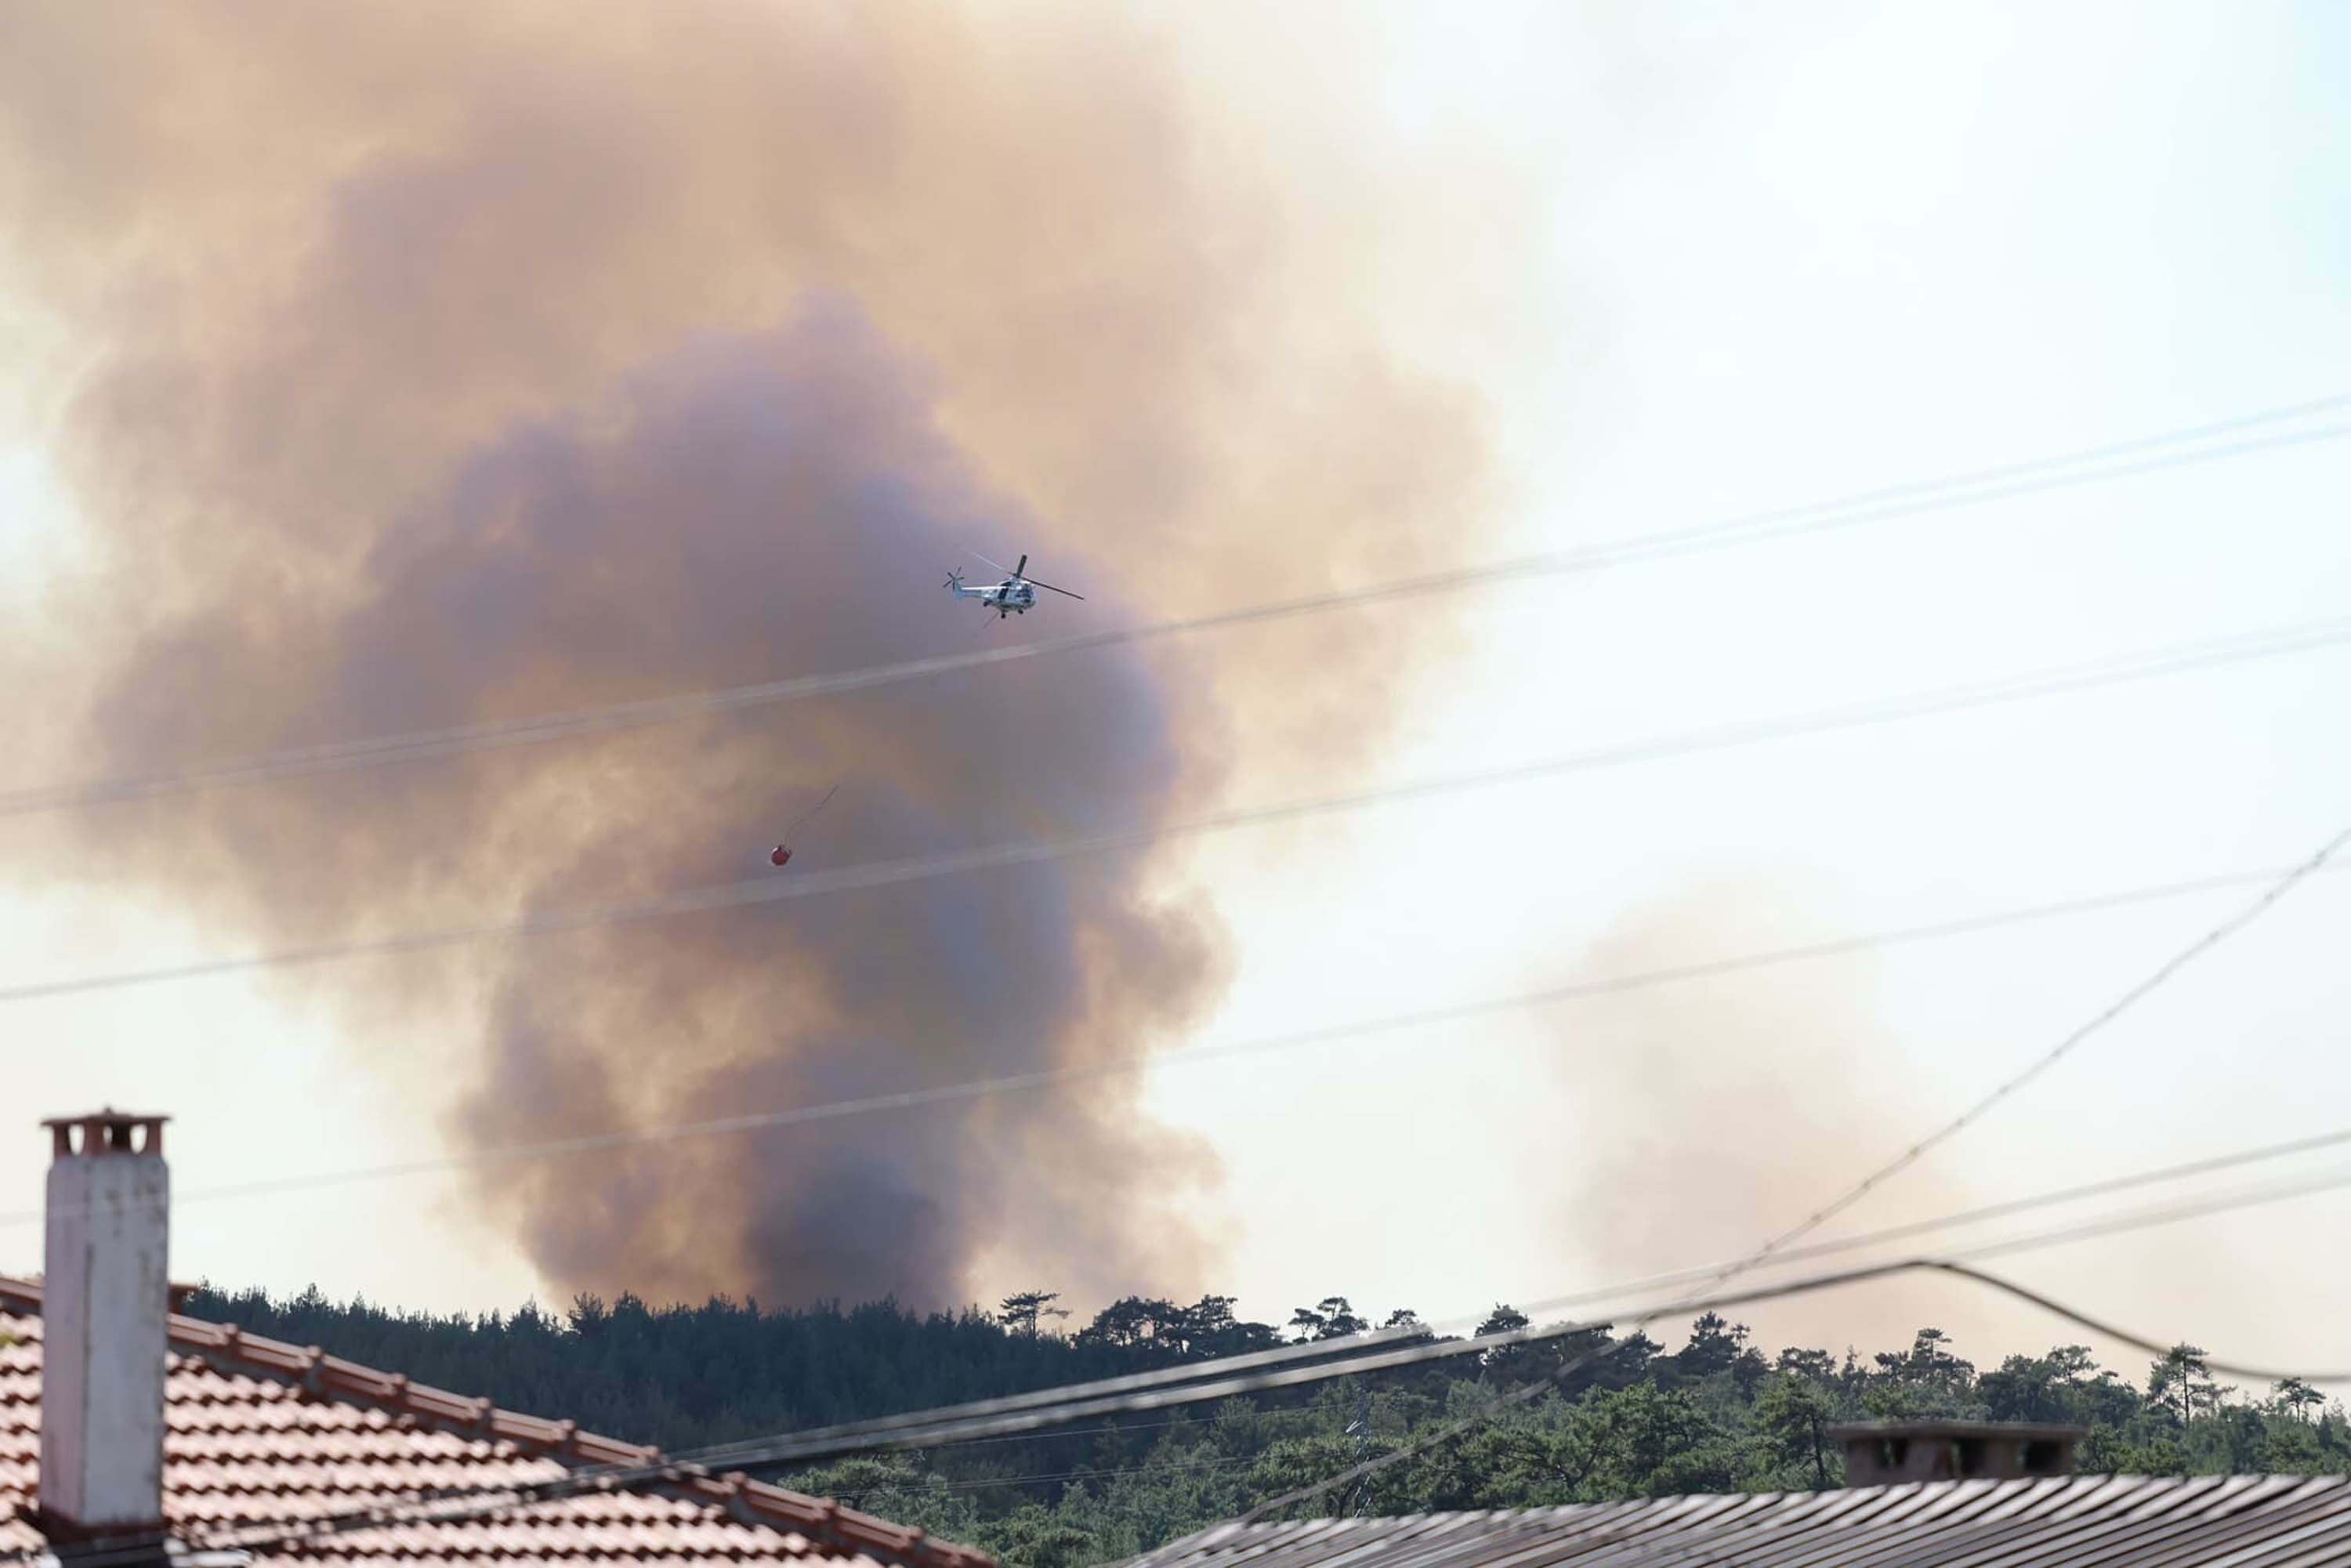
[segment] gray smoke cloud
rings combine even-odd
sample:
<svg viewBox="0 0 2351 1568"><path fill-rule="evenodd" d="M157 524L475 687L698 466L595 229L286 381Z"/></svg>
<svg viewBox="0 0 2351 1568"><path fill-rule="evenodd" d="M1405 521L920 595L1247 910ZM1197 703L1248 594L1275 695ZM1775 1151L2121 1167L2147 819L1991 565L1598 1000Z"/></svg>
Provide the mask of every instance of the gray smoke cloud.
<svg viewBox="0 0 2351 1568"><path fill-rule="evenodd" d="M1579 1108L1566 1154L1573 1182L1558 1221L1604 1282L1745 1257L1811 1215L1952 1113L1923 1090L1872 998L1867 959L1844 958L1610 997L1559 1015L1562 1100ZM1595 977L1827 937L1808 891L1786 877L1724 874L1627 910L1590 945L1583 962ZM1898 1280L1857 1291L1740 1310L1767 1354L1792 1343L1899 1350L1922 1324L1955 1331L2016 1318L1935 1281ZM1822 1241L1899 1220L1959 1211L1992 1196L1963 1178L1964 1166L1933 1160L1908 1169L1891 1191L1804 1239ZM1671 1321L1651 1331L1669 1343L1687 1325ZM1856 1259L1807 1264L1792 1273L1818 1272Z"/></svg>
<svg viewBox="0 0 2351 1568"><path fill-rule="evenodd" d="M1088 624L1313 588L1459 555L1484 501L1484 444L1475 403L1392 362L1345 287L1297 288L1345 244L1291 214L1255 165L1216 166L1157 36L1092 6L1021 18L708 4L641 14L512 4L327 14L303 5L18 11L0 23L0 254L17 289L64 329L51 445L101 552L101 570L54 591L50 621L86 634L0 645L8 678L87 695L71 772L181 767L308 741L488 719L939 653L1006 635L939 590L965 549L1029 550L1042 575L1088 593ZM1365 759L1385 734L1385 685L1427 650L1424 623L1342 617L1250 633L1247 644L1059 660L735 718L90 813L53 846L48 870L201 911L225 948L633 897L755 874L781 824L840 780L796 868L1158 820L1227 789ZM461 1069L371 1061L402 1083L427 1074L461 1145L486 1146L986 1077L1148 1050L1215 1002L1227 959L1215 915L1146 852L520 944L460 965L403 960L285 981L331 988L364 1055L371 1020L444 1017L469 1032ZM1037 1269L1078 1296L1203 1286L1210 1254L1190 1218L1216 1161L1140 1115L1126 1080L871 1120L485 1173L483 1200L558 1288L959 1302L993 1270Z"/></svg>

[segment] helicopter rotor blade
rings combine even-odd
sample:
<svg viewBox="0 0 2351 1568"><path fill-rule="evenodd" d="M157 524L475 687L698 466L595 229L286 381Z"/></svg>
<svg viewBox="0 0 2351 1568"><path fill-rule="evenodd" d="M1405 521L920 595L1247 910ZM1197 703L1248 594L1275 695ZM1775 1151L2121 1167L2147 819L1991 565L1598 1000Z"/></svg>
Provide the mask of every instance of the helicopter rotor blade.
<svg viewBox="0 0 2351 1568"><path fill-rule="evenodd" d="M1022 580L1035 587L1049 589L1052 591L1082 601L1084 596L1031 578Z"/></svg>
<svg viewBox="0 0 2351 1568"><path fill-rule="evenodd" d="M968 551L973 557L1000 572L1005 572L1008 576L1014 575L1010 570L976 551Z"/></svg>
<svg viewBox="0 0 2351 1568"><path fill-rule="evenodd" d="M1024 577L1026 563L1028 557L1027 552L1023 552L1012 572L1012 576L1017 579Z"/></svg>

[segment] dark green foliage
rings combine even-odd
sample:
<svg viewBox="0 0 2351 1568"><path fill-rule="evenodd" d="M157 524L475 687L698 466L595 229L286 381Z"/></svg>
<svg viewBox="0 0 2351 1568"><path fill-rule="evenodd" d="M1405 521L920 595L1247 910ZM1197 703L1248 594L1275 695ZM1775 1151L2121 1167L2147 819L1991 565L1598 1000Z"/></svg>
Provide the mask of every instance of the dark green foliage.
<svg viewBox="0 0 2351 1568"><path fill-rule="evenodd" d="M314 1289L279 1301L254 1291L226 1296L207 1287L183 1310L298 1344L318 1344L350 1359L401 1371L422 1384L492 1398L511 1409L557 1413L591 1429L677 1448L1106 1376L1146 1364L1123 1349L1012 1328L974 1307L957 1314L915 1315L887 1301L844 1310L833 1303L780 1312L727 1300L654 1309L630 1294L610 1303L584 1296L560 1319L533 1305L478 1318L392 1312L362 1301L332 1304Z"/></svg>
<svg viewBox="0 0 2351 1568"><path fill-rule="evenodd" d="M1980 1375L1937 1328L1921 1329L1907 1349L1865 1359L1792 1346L1770 1358L1750 1343L1747 1328L1708 1313L1672 1354L1646 1337L1598 1331L1198 1410L1164 1412L922 1454L859 1457L776 1479L994 1552L1013 1568L1069 1568L1125 1557L1330 1477L1456 1419L1492 1412L1458 1438L1318 1500L1313 1511L1376 1513L1527 1507L1700 1491L1818 1489L1842 1483L1842 1456L1825 1432L1834 1423L1894 1414L2073 1423L2089 1427L2082 1469L2148 1473L2351 1472L2351 1438L2341 1406L2291 1379L2252 1400L2213 1380L2199 1349L2182 1343L2152 1366L2144 1390L2096 1364L2080 1345L2010 1357ZM1052 1330L1054 1292L1028 1291L987 1312L917 1315L889 1302L776 1311L719 1299L691 1309L582 1298L559 1318L528 1305L509 1315L442 1318L329 1301L314 1289L285 1301L204 1290L186 1311L409 1375L415 1380L677 1450L799 1427L970 1400L1353 1333L1375 1320L1338 1295L1298 1310L1284 1327L1237 1320L1228 1296L1189 1304L1130 1296L1067 1335ZM1591 1352L1595 1357L1540 1398L1496 1409L1499 1396ZM1480 1332L1525 1327L1525 1314L1498 1304Z"/></svg>
<svg viewBox="0 0 2351 1568"><path fill-rule="evenodd" d="M1028 1291L1005 1298L999 1304L999 1312L1005 1322L1032 1340L1038 1337L1044 1319L1064 1319L1070 1315L1069 1310L1050 1305L1059 1299L1059 1292Z"/></svg>
<svg viewBox="0 0 2351 1568"><path fill-rule="evenodd" d="M1753 1403L1752 1425L1764 1450L1776 1466L1774 1490L1826 1490L1842 1479L1842 1455L1826 1430L1837 1418L1837 1403L1830 1385L1786 1366L1782 1370L1766 1383Z"/></svg>

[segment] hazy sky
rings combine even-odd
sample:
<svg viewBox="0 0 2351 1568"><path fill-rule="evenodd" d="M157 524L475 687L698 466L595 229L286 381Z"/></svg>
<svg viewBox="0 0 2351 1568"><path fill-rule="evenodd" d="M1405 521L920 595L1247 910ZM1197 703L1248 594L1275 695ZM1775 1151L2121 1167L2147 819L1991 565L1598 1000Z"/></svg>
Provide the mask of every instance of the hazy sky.
<svg viewBox="0 0 2351 1568"><path fill-rule="evenodd" d="M2115 441L2351 389L2351 15L2337 5L2071 5L1359 7L1132 6L1164 44L1181 138L1311 239L1234 266L1314 268L1282 287L1345 298L1311 321L1470 395L1492 456L1472 515L1427 515L1409 541L1322 517L1256 538L1245 563L1311 551L1290 588L1607 539ZM1206 897L1226 928L1230 982L1174 1043L1203 1044L2178 878L2290 863L2351 822L2351 646L2026 704L1440 798L1199 842L1154 872L1165 894ZM1151 1076L1138 1109L1214 1149L1222 1176L1189 1203L1209 1252L1144 1288L1238 1292L1243 1312L1276 1320L1330 1292L1439 1318L1737 1253L1940 1124L2248 899L2237 892ZM1454 604L1364 700L1394 715L1364 763L1254 765L1252 727L1238 724L1228 799L1321 791L1510 762L2351 612L2350 443L2329 443L1792 542L1481 591ZM2321 878L1839 1224L1858 1228L2351 1124L2351 876ZM439 1082L380 1062L450 1050L432 1021L345 1008L325 970L297 985L232 978L12 1006L0 1211L38 1205L41 1117L109 1102L171 1112L182 1191L433 1155L449 1147ZM175 1272L445 1309L510 1305L550 1282L457 1179L424 1176L184 1206L174 1222ZM2007 1260L2003 1270L2122 1323L2244 1360L2341 1361L2323 1325L2351 1283L2336 1236L2351 1199L2335 1195ZM26 267L0 318L16 345L0 495L5 603L24 619L118 563L86 540L78 496L52 460L59 369L100 350ZM168 961L257 945L165 898L41 874L5 899L0 983ZM1884 1348L1934 1322L1980 1362L2084 1336L1941 1282L1876 1288L1741 1313L1766 1343ZM1081 532L1122 593L1050 606L1037 636L1151 612L1155 578L1247 601L1275 593L1160 528L1138 559L1111 516ZM1065 1284L1013 1227L976 1278L987 1291ZM46 784L72 752L35 729L5 783ZM1265 679L1245 630L1220 633L1218 692ZM946 423L984 469L998 458L948 377ZM0 1268L37 1268L37 1227L0 1229ZM1058 26L1050 7L1024 7L1002 46L1019 51ZM99 661L118 627L44 625ZM1287 430L1339 390L1301 376ZM25 844L61 830L29 818L0 825ZM70 699L43 691L32 715L68 723ZM1024 280L974 275L977 302Z"/></svg>

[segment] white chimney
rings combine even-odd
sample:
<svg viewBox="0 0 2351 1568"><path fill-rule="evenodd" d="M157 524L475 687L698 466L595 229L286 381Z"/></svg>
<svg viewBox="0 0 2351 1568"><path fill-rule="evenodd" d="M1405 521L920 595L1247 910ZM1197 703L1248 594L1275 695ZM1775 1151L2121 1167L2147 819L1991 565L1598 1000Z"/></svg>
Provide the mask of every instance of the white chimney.
<svg viewBox="0 0 2351 1568"><path fill-rule="evenodd" d="M161 1529L169 1296L169 1183L161 1145L163 1118L108 1111L45 1122L53 1137L53 1163L47 1178L39 1502L51 1534L142 1532Z"/></svg>

